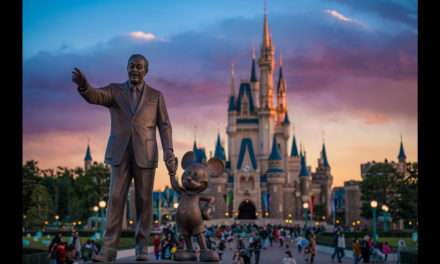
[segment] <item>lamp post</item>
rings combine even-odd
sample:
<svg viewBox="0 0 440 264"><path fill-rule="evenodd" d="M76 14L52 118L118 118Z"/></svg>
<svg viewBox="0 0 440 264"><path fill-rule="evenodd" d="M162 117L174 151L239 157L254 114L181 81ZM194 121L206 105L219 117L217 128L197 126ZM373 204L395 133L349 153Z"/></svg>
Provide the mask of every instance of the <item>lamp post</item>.
<svg viewBox="0 0 440 264"><path fill-rule="evenodd" d="M304 213L304 230L307 226L308 214L308 210L309 204L306 202L303 203Z"/></svg>
<svg viewBox="0 0 440 264"><path fill-rule="evenodd" d="M388 212L389 212L389 208L388 206L384 204L381 208L382 208L383 212L384 229L384 232L388 232L388 221L390 220L390 216Z"/></svg>
<svg viewBox="0 0 440 264"><path fill-rule="evenodd" d="M100 211L100 220L101 224L100 229L101 237L103 237L104 233L105 217L104 209L105 210L107 204L106 203L104 200L100 200L102 201L99 201L98 205L101 210Z"/></svg>
<svg viewBox="0 0 440 264"><path fill-rule="evenodd" d="M173 206L175 210L175 218L174 216L175 222L174 226L175 232L175 237L176 241L178 240L177 231L177 219L176 217L177 209L179 205L176 201L173 205Z"/></svg>
<svg viewBox="0 0 440 264"><path fill-rule="evenodd" d="M370 205L372 209L372 232L373 240L375 243L377 239L376 226L376 210L378 205L377 201L373 200L374 201L371 201Z"/></svg>

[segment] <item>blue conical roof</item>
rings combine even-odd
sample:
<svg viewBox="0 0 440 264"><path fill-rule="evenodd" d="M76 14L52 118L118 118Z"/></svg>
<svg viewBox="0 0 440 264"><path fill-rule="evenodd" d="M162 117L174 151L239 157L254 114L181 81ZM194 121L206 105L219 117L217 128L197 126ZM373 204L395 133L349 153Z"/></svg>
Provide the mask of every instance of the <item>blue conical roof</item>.
<svg viewBox="0 0 440 264"><path fill-rule="evenodd" d="M284 81L282 68L280 65L279 71L279 75L277 87L277 92L278 94L281 88L281 84L282 85Z"/></svg>
<svg viewBox="0 0 440 264"><path fill-rule="evenodd" d="M214 157L224 161L225 159L226 161L225 152L223 146L221 144L220 135L218 134L216 143Z"/></svg>
<svg viewBox="0 0 440 264"><path fill-rule="evenodd" d="M231 95L229 98L229 102L228 109L229 112L234 111L236 109L235 104L235 100L234 96Z"/></svg>
<svg viewBox="0 0 440 264"><path fill-rule="evenodd" d="M285 117L283 123L284 124L290 124L290 121L288 116L288 112L285 113Z"/></svg>
<svg viewBox="0 0 440 264"><path fill-rule="evenodd" d="M255 58L252 59L252 64L251 73L250 82L257 82L256 69L255 62Z"/></svg>
<svg viewBox="0 0 440 264"><path fill-rule="evenodd" d="M294 157L298 157L298 151L296 142L296 138L297 137L293 136L292 144L291 155L289 156Z"/></svg>
<svg viewBox="0 0 440 264"><path fill-rule="evenodd" d="M323 145L321 155L323 162L324 167L328 168L330 167L329 164L327 157L325 144L323 142Z"/></svg>
<svg viewBox="0 0 440 264"><path fill-rule="evenodd" d="M86 153L85 157L85 161L91 161L92 159L91 153L89 145L87 145Z"/></svg>
<svg viewBox="0 0 440 264"><path fill-rule="evenodd" d="M282 160L281 154L277 144L275 134L273 137L272 150L270 156L269 155L269 160Z"/></svg>
<svg viewBox="0 0 440 264"><path fill-rule="evenodd" d="M303 155L301 152L301 165L300 176L309 176L309 173L307 167L306 159L306 155L305 150Z"/></svg>
<svg viewBox="0 0 440 264"><path fill-rule="evenodd" d="M399 153L398 158L399 161L407 159L406 158L406 156L403 145L403 141L401 141Z"/></svg>

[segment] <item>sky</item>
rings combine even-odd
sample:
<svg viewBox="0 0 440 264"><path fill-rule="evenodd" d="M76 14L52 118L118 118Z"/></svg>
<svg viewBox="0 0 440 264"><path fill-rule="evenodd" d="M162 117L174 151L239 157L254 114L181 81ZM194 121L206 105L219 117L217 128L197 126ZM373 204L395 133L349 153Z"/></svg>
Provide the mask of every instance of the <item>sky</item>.
<svg viewBox="0 0 440 264"><path fill-rule="evenodd" d="M226 144L227 101L230 88L231 63L235 65L237 92L239 80L249 80L252 50L256 50L257 58L262 38L264 0L187 1L169 0L155 1L23 0L23 160L37 160L41 168L71 167L82 166L86 148L89 141L94 161L102 162L109 133L110 118L107 108L87 104L79 95L70 77L73 67L79 67L92 85L98 88L113 82L123 82L127 79L126 64L130 54L141 53L150 60L150 69L145 81L164 94L173 128L173 136L176 155L181 158L185 152L192 149L194 139L209 152L214 150L217 132ZM268 0L267 11L277 60L274 81L278 75L278 58L282 53L283 73L287 83L287 100L289 117L297 139L306 147L308 164L314 169L324 140L336 187L351 179L360 179L360 164L369 161L396 160L402 135L408 160L417 162L417 1L367 0L363 1L347 0ZM170 182L164 164L160 162L155 182L155 189L162 188Z"/></svg>

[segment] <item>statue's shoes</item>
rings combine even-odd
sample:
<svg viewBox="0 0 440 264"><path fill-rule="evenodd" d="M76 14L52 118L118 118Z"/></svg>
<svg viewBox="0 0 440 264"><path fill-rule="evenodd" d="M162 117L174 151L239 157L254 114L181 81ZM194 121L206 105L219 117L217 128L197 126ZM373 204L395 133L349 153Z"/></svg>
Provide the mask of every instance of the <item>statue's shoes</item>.
<svg viewBox="0 0 440 264"><path fill-rule="evenodd" d="M217 253L214 251L207 249L200 251L200 262L216 262L220 261L220 259Z"/></svg>
<svg viewBox="0 0 440 264"><path fill-rule="evenodd" d="M136 261L148 261L148 258L146 254L138 254L140 255L136 255Z"/></svg>
<svg viewBox="0 0 440 264"><path fill-rule="evenodd" d="M101 255L97 255L92 258L92 261L95 262L113 262L116 260L117 252L116 250L112 249L104 249Z"/></svg>
<svg viewBox="0 0 440 264"><path fill-rule="evenodd" d="M175 261L197 261L197 257L194 251L195 250L184 250L178 249L175 254L174 257Z"/></svg>

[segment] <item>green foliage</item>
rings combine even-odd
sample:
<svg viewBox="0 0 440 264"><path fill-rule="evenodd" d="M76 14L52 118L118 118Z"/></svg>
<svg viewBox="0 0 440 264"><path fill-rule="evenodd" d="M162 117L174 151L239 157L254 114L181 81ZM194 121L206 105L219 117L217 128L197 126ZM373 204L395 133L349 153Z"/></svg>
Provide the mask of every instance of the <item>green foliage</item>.
<svg viewBox="0 0 440 264"><path fill-rule="evenodd" d="M34 188L29 203L29 207L26 213L27 218L26 219L27 223L34 226L41 225L44 221L48 219L49 213L49 209L52 205L50 197L46 187L38 183Z"/></svg>
<svg viewBox="0 0 440 264"><path fill-rule="evenodd" d="M407 164L406 172L402 173L398 171L389 163L377 163L369 169L360 185L362 196L362 216L368 218L372 218L372 210L370 204L371 200L376 200L379 205L377 209L378 211L378 217L381 210L380 206L384 204L389 206L391 216L395 219L404 219L415 220L417 217L417 191L418 167L417 163Z"/></svg>
<svg viewBox="0 0 440 264"><path fill-rule="evenodd" d="M39 170L37 162L32 160L26 162L23 166L23 199L24 211L26 215L25 224L33 226L40 225L46 220L53 222L55 214L60 216L60 221L67 222L82 220L84 221L94 213L90 209L97 204L99 200L107 199L109 187L110 175L110 169L102 163L94 163L86 173L81 167L71 169L63 167L59 167L55 170L50 169L44 170Z"/></svg>

